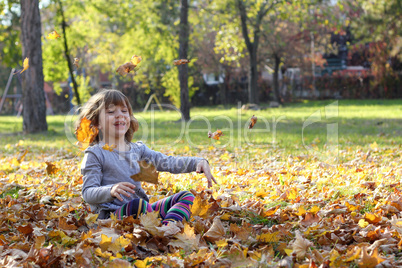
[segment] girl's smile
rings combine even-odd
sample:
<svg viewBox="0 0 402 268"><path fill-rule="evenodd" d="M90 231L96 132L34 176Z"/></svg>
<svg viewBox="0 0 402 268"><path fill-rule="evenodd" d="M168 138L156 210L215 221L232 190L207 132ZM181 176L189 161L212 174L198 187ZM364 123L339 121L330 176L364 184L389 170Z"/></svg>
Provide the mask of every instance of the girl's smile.
<svg viewBox="0 0 402 268"><path fill-rule="evenodd" d="M112 143L110 142L116 143L119 141L124 141L124 137L130 126L130 117L128 108L124 105L125 106L117 105L112 105L101 110L99 118L99 128L102 132L103 136L103 141L106 143Z"/></svg>

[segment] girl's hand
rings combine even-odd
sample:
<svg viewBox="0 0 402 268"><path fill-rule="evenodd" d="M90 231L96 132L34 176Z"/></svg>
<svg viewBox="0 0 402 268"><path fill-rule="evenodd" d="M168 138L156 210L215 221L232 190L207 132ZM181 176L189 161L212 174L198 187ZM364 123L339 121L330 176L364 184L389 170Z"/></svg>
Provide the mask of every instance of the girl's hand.
<svg viewBox="0 0 402 268"><path fill-rule="evenodd" d="M135 194L134 188L135 190L136 186L128 182L121 182L112 186L111 191L111 196L116 198L121 201L124 201L120 194L122 194L128 197L132 196L130 194L130 193Z"/></svg>
<svg viewBox="0 0 402 268"><path fill-rule="evenodd" d="M202 160L197 164L196 171L198 173L204 173L207 179L208 183L208 188L212 187L212 180L216 185L217 183L217 182L211 173L209 164L208 163L206 160Z"/></svg>

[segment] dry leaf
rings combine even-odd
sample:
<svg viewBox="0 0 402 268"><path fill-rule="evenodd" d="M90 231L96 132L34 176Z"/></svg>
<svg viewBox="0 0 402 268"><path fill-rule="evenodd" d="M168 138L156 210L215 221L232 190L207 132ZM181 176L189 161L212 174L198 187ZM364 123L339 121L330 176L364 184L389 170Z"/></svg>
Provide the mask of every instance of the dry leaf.
<svg viewBox="0 0 402 268"><path fill-rule="evenodd" d="M140 171L139 173L134 175L130 176L133 180L137 181L141 181L156 184L158 184L158 176L159 174L153 164L149 164L145 161L139 161Z"/></svg>
<svg viewBox="0 0 402 268"><path fill-rule="evenodd" d="M221 130L217 130L217 131L213 133L210 130L208 133L208 138L212 138L216 140L219 140L221 136L224 136Z"/></svg>
<svg viewBox="0 0 402 268"><path fill-rule="evenodd" d="M213 223L211 227L204 235L204 239L210 242L214 242L220 240L224 237L225 233L225 230L223 226L221 221L220 221L219 217L215 217Z"/></svg>
<svg viewBox="0 0 402 268"><path fill-rule="evenodd" d="M314 244L308 240L302 237L302 236L299 230L296 230L296 238L292 245L292 248L294 252L296 252L297 257L300 259L304 258L310 246L313 246Z"/></svg>
<svg viewBox="0 0 402 268"><path fill-rule="evenodd" d="M180 60L175 60L174 59L173 64L177 66L179 65L186 64L190 62L190 60L184 59L178 59Z"/></svg>
<svg viewBox="0 0 402 268"><path fill-rule="evenodd" d="M56 174L60 169L56 167L57 166L52 163L47 161L45 162L47 166L46 169L46 171L48 175L52 174Z"/></svg>
<svg viewBox="0 0 402 268"><path fill-rule="evenodd" d="M79 63L80 59L78 58L74 58L74 60L73 65L76 66L77 70L79 67Z"/></svg>
<svg viewBox="0 0 402 268"><path fill-rule="evenodd" d="M250 122L248 128L251 129L253 128L257 121L257 117L255 117L254 115L250 118Z"/></svg>
<svg viewBox="0 0 402 268"><path fill-rule="evenodd" d="M141 61L142 60L141 56L134 55L131 59L130 62L124 63L126 64L121 65L117 68L116 72L123 76L127 75L129 73L134 70Z"/></svg>
<svg viewBox="0 0 402 268"><path fill-rule="evenodd" d="M194 230L195 229L191 227L187 224L185 224L184 228L183 233L179 233L174 236L177 239L173 241L170 241L168 245L181 248L187 251L197 250L199 247L199 235L195 235Z"/></svg>
<svg viewBox="0 0 402 268"><path fill-rule="evenodd" d="M114 144L110 146L107 144L105 144L102 148L102 149L112 152L113 150L114 149L118 146Z"/></svg>
<svg viewBox="0 0 402 268"><path fill-rule="evenodd" d="M157 211L152 211L154 212L149 212L140 216L140 221L145 230L149 232L151 234L155 236L163 236L163 233L159 231L156 227L159 227L161 224L161 220L159 217L159 212Z"/></svg>

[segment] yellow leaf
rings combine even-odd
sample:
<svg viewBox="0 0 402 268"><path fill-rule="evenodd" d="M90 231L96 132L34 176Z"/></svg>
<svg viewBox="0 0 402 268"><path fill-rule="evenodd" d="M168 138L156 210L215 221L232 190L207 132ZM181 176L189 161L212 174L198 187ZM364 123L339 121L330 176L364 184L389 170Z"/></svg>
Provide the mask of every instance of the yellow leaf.
<svg viewBox="0 0 402 268"><path fill-rule="evenodd" d="M305 214L307 212L304 208L303 206L300 206L297 213L294 213L298 216L301 216Z"/></svg>
<svg viewBox="0 0 402 268"><path fill-rule="evenodd" d="M101 252L103 251L99 248L96 248L95 250L95 254L99 256L104 258L109 259L112 255L111 253L106 251L105 252Z"/></svg>
<svg viewBox="0 0 402 268"><path fill-rule="evenodd" d="M137 65L141 62L142 58L141 56L133 55L130 61L132 64Z"/></svg>
<svg viewBox="0 0 402 268"><path fill-rule="evenodd" d="M99 214L93 214L92 213L88 214L85 218L85 222L86 220L87 225L91 225L95 223L97 219Z"/></svg>
<svg viewBox="0 0 402 268"><path fill-rule="evenodd" d="M221 248L227 246L228 244L226 240L227 239L221 239L223 240L219 240L215 242L218 247Z"/></svg>
<svg viewBox="0 0 402 268"><path fill-rule="evenodd" d="M221 220L225 220L226 221L230 220L231 215L227 213L223 214L220 218Z"/></svg>
<svg viewBox="0 0 402 268"><path fill-rule="evenodd" d="M259 190L255 195L258 197L263 198L269 194L268 192L267 192L263 189Z"/></svg>
<svg viewBox="0 0 402 268"><path fill-rule="evenodd" d="M318 206L313 206L309 211L309 212L314 214L318 212L319 210L320 212L320 207Z"/></svg>
<svg viewBox="0 0 402 268"><path fill-rule="evenodd" d="M287 255L290 256L292 255L293 251L293 249L291 249L285 248L284 250Z"/></svg>
<svg viewBox="0 0 402 268"><path fill-rule="evenodd" d="M52 31L52 32L48 34L47 39L57 39L61 37L56 31Z"/></svg>
<svg viewBox="0 0 402 268"><path fill-rule="evenodd" d="M292 189L289 193L287 197L289 200L293 200L296 199L297 195L297 191L294 189Z"/></svg>
<svg viewBox="0 0 402 268"><path fill-rule="evenodd" d="M178 247L184 249L185 251L189 251L196 250L199 248L199 236L195 235L194 230L195 229L191 227L187 224L185 224L183 233L179 233L174 236L177 240L170 241L168 245L170 245L174 247Z"/></svg>
<svg viewBox="0 0 402 268"><path fill-rule="evenodd" d="M120 251L130 244L131 244L130 240L124 238L124 237L121 236L115 240L109 247L108 250L109 250L116 254L116 253Z"/></svg>
<svg viewBox="0 0 402 268"><path fill-rule="evenodd" d="M203 218L207 218L208 214L207 215L208 210L210 207L211 206L206 199L201 199L201 195L197 195L194 200L193 204L191 207L191 215L194 216L198 216Z"/></svg>
<svg viewBox="0 0 402 268"><path fill-rule="evenodd" d="M20 73L20 74L29 68L29 58L26 57L24 60L23 64L23 68Z"/></svg>
<svg viewBox="0 0 402 268"><path fill-rule="evenodd" d="M161 232L155 227L159 227L161 225L161 221L159 218L159 213L158 211L154 211L144 214L143 213L140 217L140 221L146 231L147 231L151 234L157 236L161 234Z"/></svg>
<svg viewBox="0 0 402 268"><path fill-rule="evenodd" d="M135 260L134 263L135 267L140 268L145 268L147 267L146 262L147 264L146 260L148 259L143 260L145 261L141 260Z"/></svg>
<svg viewBox="0 0 402 268"><path fill-rule="evenodd" d="M358 223L358 225L362 228L364 228L368 226L369 224L370 223L364 220L365 219L360 219Z"/></svg>
<svg viewBox="0 0 402 268"><path fill-rule="evenodd" d="M374 143L370 144L370 148L374 150L377 149L378 149L378 144L376 142L372 142Z"/></svg>
<svg viewBox="0 0 402 268"><path fill-rule="evenodd" d="M113 150L114 149L118 146L114 144L110 146L107 144L105 144L102 148L102 149L112 152Z"/></svg>
<svg viewBox="0 0 402 268"><path fill-rule="evenodd" d="M374 213L366 213L365 215L365 219L369 222L374 224L380 222L382 219L382 217Z"/></svg>
<svg viewBox="0 0 402 268"><path fill-rule="evenodd" d="M103 234L101 234L101 239L100 246L102 250L103 251L107 251L109 247L112 243L112 237L109 237Z"/></svg>
<svg viewBox="0 0 402 268"><path fill-rule="evenodd" d="M260 240L266 243L277 242L279 241L279 232L275 232L273 233L264 233L260 235L258 235L256 239L259 240Z"/></svg>

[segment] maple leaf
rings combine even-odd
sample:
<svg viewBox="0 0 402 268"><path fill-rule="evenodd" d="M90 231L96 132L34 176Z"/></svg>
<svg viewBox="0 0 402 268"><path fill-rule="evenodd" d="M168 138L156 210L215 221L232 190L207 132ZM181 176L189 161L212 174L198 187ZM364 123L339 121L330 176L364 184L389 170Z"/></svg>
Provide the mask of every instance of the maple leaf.
<svg viewBox="0 0 402 268"><path fill-rule="evenodd" d="M108 250L111 251L116 254L118 252L125 248L127 246L131 244L131 241L127 239L126 239L122 236L118 237L120 238L115 239L115 241L109 245Z"/></svg>
<svg viewBox="0 0 402 268"><path fill-rule="evenodd" d="M255 117L254 115L250 118L250 122L248 128L251 129L253 128L257 121L257 117Z"/></svg>
<svg viewBox="0 0 402 268"><path fill-rule="evenodd" d="M202 218L207 218L208 216L208 211L211 206L206 199L202 199L200 195L196 195L196 196L191 207L191 216L193 217L198 216Z"/></svg>
<svg viewBox="0 0 402 268"><path fill-rule="evenodd" d="M225 136L224 135L221 130L218 129L217 131L213 133L210 130L208 133L208 138L213 138L211 139L219 140L221 136Z"/></svg>
<svg viewBox="0 0 402 268"><path fill-rule="evenodd" d="M186 251L190 251L198 249L199 245L199 235L195 235L194 230L195 229L191 227L186 223L184 227L183 233L178 233L173 237L177 239L173 241L170 241L168 245L170 245L174 247L178 247L183 249Z"/></svg>
<svg viewBox="0 0 402 268"><path fill-rule="evenodd" d="M159 227L161 225L161 221L159 217L159 212L157 211L152 211L154 212L149 212L140 216L140 224L145 227L143 228L151 234L157 236L161 235L161 232L155 227Z"/></svg>
<svg viewBox="0 0 402 268"><path fill-rule="evenodd" d="M180 60L175 60L174 59L173 64L177 66L180 65L186 64L190 62L190 60L184 59L178 59Z"/></svg>
<svg viewBox="0 0 402 268"><path fill-rule="evenodd" d="M378 248L377 248L373 251L372 255L368 255L366 247L363 247L361 255L361 260L358 264L359 268L372 268L376 267L376 265L384 261L386 259L384 259L379 256L378 255Z"/></svg>
<svg viewBox="0 0 402 268"><path fill-rule="evenodd" d="M141 181L156 184L158 184L158 176L159 174L153 164L149 164L145 161L140 161L139 164L140 168L140 172L137 174L130 176L134 181Z"/></svg>
<svg viewBox="0 0 402 268"><path fill-rule="evenodd" d="M142 60L142 57L141 56L133 55L130 61L133 65L137 66Z"/></svg>
<svg viewBox="0 0 402 268"><path fill-rule="evenodd" d="M74 58L74 60L73 65L76 66L77 70L79 68L79 64L80 58Z"/></svg>
<svg viewBox="0 0 402 268"><path fill-rule="evenodd" d="M79 127L76 129L75 134L76 136L78 141L78 145L79 145L81 150L85 150L95 139L98 134L99 130L97 127L90 125L92 124L91 120L88 120L85 116L83 119L82 117Z"/></svg>
<svg viewBox="0 0 402 268"><path fill-rule="evenodd" d="M61 37L57 32L58 31L53 31L47 35L47 39L57 39Z"/></svg>
<svg viewBox="0 0 402 268"><path fill-rule="evenodd" d="M296 238L293 244L292 245L293 250L296 254L299 259L300 259L304 258L310 246L313 246L314 244L308 240L302 237L302 236L299 230L296 230Z"/></svg>
<svg viewBox="0 0 402 268"><path fill-rule="evenodd" d="M47 161L45 162L47 166L46 169L46 171L48 175L52 174L56 174L60 169L56 167L57 166L52 163Z"/></svg>
<svg viewBox="0 0 402 268"><path fill-rule="evenodd" d="M221 221L220 221L219 217L215 217L213 221L213 223L210 229L205 233L203 237L208 241L213 242L217 241L222 239L225 234L225 230L223 226Z"/></svg>

